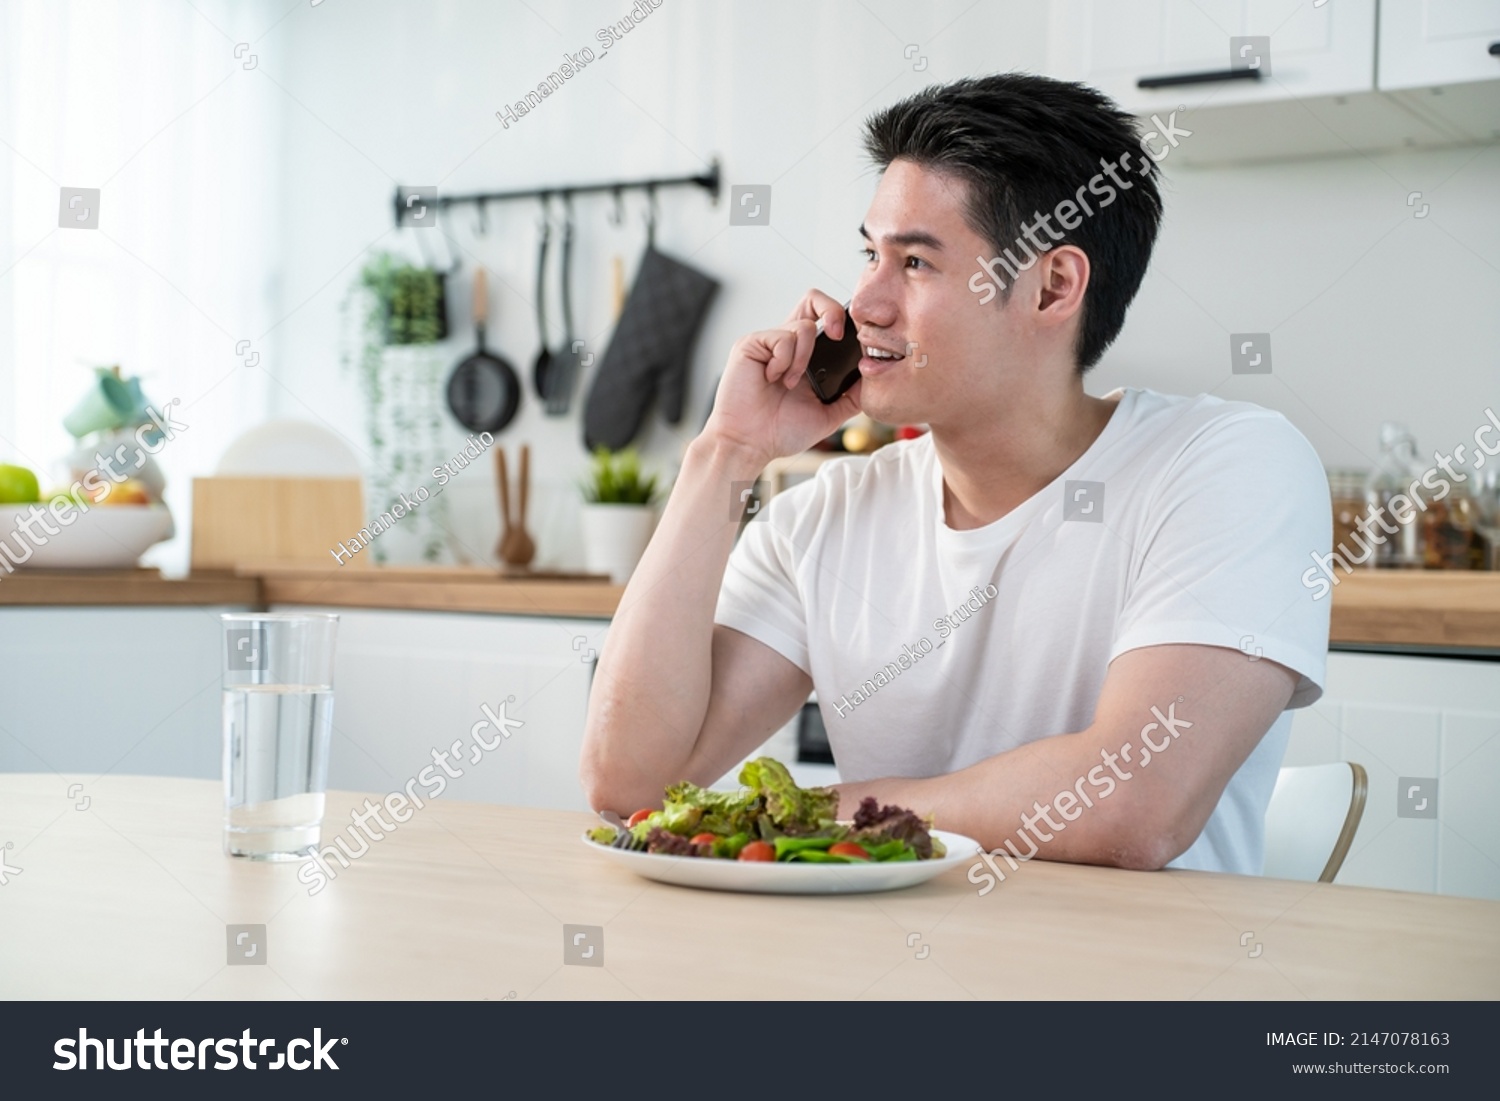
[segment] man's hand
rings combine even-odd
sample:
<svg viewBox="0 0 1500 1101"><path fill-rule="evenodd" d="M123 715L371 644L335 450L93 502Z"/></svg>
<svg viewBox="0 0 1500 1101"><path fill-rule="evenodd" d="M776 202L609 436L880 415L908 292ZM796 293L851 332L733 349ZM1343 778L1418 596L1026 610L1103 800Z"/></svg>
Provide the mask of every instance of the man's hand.
<svg viewBox="0 0 1500 1101"><path fill-rule="evenodd" d="M1109 668L1092 723L1086 730L1044 737L947 775L920 779L895 778L838 785L841 817L850 815L865 795L933 817L937 826L971 836L992 852L1008 839L1023 853L1035 843L1037 858L1145 869L1161 868L1181 854L1198 838L1229 782L1288 703L1299 675L1270 660L1249 661L1236 649L1184 644L1143 647L1119 655ZM1164 729L1158 711L1173 720L1176 729Z"/></svg>
<svg viewBox="0 0 1500 1101"><path fill-rule="evenodd" d="M757 477L771 458L804 451L858 411L859 384L832 405L824 406L802 381L815 339L815 321L822 317L831 337L841 337L847 320L839 303L821 292L809 291L783 327L747 335L733 347L707 427L690 445L659 525L620 602L596 670L582 748L580 779L591 806L625 812L658 802L664 786L686 779L707 785L779 729L801 708L812 686L808 675L770 647L713 621L725 568L738 530L742 503L735 488Z"/></svg>
<svg viewBox="0 0 1500 1101"><path fill-rule="evenodd" d="M758 331L741 338L732 349L716 393L713 410L703 433L768 461L774 458L802 452L831 433L859 411L859 382L832 405L823 405L808 385L801 385L816 337L815 322L822 317L828 335L835 340L843 336L845 324L853 324L838 301L819 291L809 290L781 328Z"/></svg>

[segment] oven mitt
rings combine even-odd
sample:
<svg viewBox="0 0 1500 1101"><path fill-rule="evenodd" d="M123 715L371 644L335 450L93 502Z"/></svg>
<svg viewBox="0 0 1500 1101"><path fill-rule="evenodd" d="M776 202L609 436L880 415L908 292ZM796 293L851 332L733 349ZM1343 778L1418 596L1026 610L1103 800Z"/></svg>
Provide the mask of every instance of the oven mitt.
<svg viewBox="0 0 1500 1101"><path fill-rule="evenodd" d="M636 437L654 398L659 398L662 412L668 423L677 424L681 420L694 340L719 284L717 280L648 246L614 335L597 372L586 403L584 415L584 442L590 450L602 445L616 451L625 447Z"/></svg>

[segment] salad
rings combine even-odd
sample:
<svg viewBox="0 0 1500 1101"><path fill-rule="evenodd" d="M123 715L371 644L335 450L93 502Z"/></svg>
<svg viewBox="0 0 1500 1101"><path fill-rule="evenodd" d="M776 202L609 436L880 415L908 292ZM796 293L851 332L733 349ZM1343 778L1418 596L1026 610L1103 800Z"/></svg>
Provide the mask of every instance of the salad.
<svg viewBox="0 0 1500 1101"><path fill-rule="evenodd" d="M665 855L767 862L856 863L926 860L946 856L942 842L932 836L930 823L904 807L880 806L876 798L863 798L852 822L837 821L838 793L830 788L799 788L784 765L769 756L749 761L739 773L740 792L711 791L685 781L667 788L661 810L643 809L632 815L625 829L605 825L589 831L590 840L605 846Z"/></svg>

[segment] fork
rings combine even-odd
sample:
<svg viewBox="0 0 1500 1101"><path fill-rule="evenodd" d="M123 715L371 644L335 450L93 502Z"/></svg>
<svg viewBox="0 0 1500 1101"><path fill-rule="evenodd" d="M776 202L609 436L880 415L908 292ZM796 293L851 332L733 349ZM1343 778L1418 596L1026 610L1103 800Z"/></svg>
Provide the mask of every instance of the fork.
<svg viewBox="0 0 1500 1101"><path fill-rule="evenodd" d="M605 810L598 813L601 820L616 830L616 836L609 846L618 849L633 851L639 851L645 849L645 841L635 839L629 827L615 812Z"/></svg>

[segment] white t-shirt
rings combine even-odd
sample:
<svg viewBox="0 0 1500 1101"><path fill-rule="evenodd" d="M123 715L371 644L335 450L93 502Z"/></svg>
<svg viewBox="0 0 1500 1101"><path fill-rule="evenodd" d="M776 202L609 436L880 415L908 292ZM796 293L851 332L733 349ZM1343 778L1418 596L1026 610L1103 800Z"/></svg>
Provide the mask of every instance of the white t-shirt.
<svg viewBox="0 0 1500 1101"><path fill-rule="evenodd" d="M1300 580L1311 552L1329 549L1332 509L1323 469L1314 448L1281 414L1247 403L1126 388L1099 438L1053 483L994 523L962 532L946 525L941 468L930 436L886 446L873 455L827 461L813 479L773 498L760 521L750 522L730 557L715 621L759 640L811 675L840 776L847 781L942 775L1048 735L1084 730L1091 723L1110 661L1130 649L1163 644L1213 644L1274 661L1300 674L1289 708L1307 707L1322 695L1331 602L1316 599ZM1248 874L1262 872L1264 815L1285 748L1292 716L1284 711L1230 782L1198 840L1170 866ZM1163 698L1162 715L1190 723L1192 711ZM1167 731L1154 729L1147 739L1161 746Z"/></svg>

